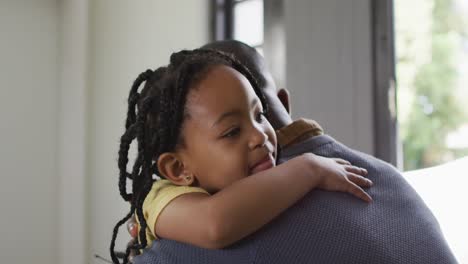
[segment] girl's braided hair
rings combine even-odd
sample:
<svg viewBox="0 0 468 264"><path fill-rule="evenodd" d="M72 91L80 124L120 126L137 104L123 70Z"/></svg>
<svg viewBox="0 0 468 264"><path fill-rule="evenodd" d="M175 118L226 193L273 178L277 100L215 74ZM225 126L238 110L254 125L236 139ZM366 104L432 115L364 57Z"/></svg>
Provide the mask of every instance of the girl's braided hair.
<svg viewBox="0 0 468 264"><path fill-rule="evenodd" d="M189 89L205 76L211 68L217 65L224 65L235 69L247 78L264 107L265 111L268 111L268 105L256 79L247 68L233 57L225 53L209 49L197 49L193 50L184 50L171 55L169 65L159 68L154 71L148 70L140 74L132 85L128 99L128 109L124 133L121 137L118 156L119 178L119 191L123 199L131 204L129 213L117 223L113 230L110 252L113 263L120 263L115 252L115 242L119 229L135 212L140 225L137 243L127 246L123 263L128 263L130 250L134 249L138 252L147 246L146 232L147 226L142 210L144 199L151 189L154 181L153 174L163 177L158 171L156 162L162 153L174 151L177 146L183 146L184 144L181 132L182 123L189 114L186 107L186 100ZM130 145L135 139L137 143L137 156L134 162L131 172L127 172L128 156ZM132 193L127 193L127 179L132 180ZM146 83L139 94L138 90L142 83Z"/></svg>

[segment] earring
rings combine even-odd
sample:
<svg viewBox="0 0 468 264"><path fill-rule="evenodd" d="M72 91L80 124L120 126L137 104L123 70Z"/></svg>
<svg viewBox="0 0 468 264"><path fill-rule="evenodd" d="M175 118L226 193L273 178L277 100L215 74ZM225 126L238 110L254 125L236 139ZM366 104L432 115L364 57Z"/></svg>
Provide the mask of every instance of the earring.
<svg viewBox="0 0 468 264"><path fill-rule="evenodd" d="M190 180L191 182L192 178L190 175L186 175L188 176L185 176L185 180L189 182Z"/></svg>

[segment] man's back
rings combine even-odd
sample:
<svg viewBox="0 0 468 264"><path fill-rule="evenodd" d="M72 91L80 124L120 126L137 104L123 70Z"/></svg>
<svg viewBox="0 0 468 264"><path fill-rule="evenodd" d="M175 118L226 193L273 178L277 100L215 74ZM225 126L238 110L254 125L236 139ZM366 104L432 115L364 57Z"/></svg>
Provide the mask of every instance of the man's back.
<svg viewBox="0 0 468 264"><path fill-rule="evenodd" d="M219 250L206 250L167 240L156 241L151 249L145 251L143 255L136 258L136 263L270 263L435 263L457 263L442 235L436 220L417 194L392 166L368 155L351 150L327 136L316 136L302 143L288 148L282 155L286 159L309 151L322 156L343 158L360 167L366 168L369 172L368 177L374 182L374 186L367 191L374 199L374 203L367 204L345 193L314 191L262 229L227 249Z"/></svg>

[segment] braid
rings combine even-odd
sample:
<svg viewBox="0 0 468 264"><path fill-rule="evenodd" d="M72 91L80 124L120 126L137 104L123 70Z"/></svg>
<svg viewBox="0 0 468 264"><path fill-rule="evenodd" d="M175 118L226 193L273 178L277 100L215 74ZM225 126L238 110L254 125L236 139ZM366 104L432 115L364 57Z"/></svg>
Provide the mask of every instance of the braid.
<svg viewBox="0 0 468 264"><path fill-rule="evenodd" d="M142 219L138 222L140 222L140 228L138 236L139 243L139 247L140 249L144 249L147 245L147 239L146 235L147 223L143 213L143 205L145 197L151 189L153 182L148 180L147 179L145 183L143 186L142 194L146 194L144 196L142 195L138 197L137 204L136 208L137 208L136 212L138 219Z"/></svg>
<svg viewBox="0 0 468 264"><path fill-rule="evenodd" d="M142 82L148 80L153 72L151 70L147 70L139 75L132 86L129 97L128 104L127 120L125 125L126 129L125 133L122 135L120 144L118 164L119 170L119 190L121 195L126 202L132 200L130 212L122 219L118 222L114 228L110 248L110 252L113 263L119 263L119 262L115 254L115 242L120 226L130 219L135 210L136 206L133 200L132 194L128 194L126 191L126 179L129 178L134 179L133 184L134 182L133 190L137 189L136 183L140 180L137 176L142 162L141 153L140 155L144 143L138 145L139 153L131 174L127 173L128 153L131 144L134 139L138 137L138 142L144 142L143 137L139 136L144 130L145 123L141 119L142 114L138 116L139 122L136 122L136 111L135 107L139 98L137 91ZM123 263L127 263L130 250L128 246ZM161 74L162 69L156 72ZM138 207L142 207L139 203Z"/></svg>
<svg viewBox="0 0 468 264"><path fill-rule="evenodd" d="M137 103L139 98L138 89L143 82L147 81L149 77L153 74L152 70L149 69L144 72L140 73L140 74L134 82L131 88L128 100L128 107L127 118L125 126L126 129L128 129L130 125L134 123L135 122L136 114L135 107Z"/></svg>
<svg viewBox="0 0 468 264"><path fill-rule="evenodd" d="M153 72L152 70L147 70L139 75L132 85L129 96L128 101L128 106L127 117L125 127L127 130L121 138L119 153L118 168L119 166L119 188L120 194L125 201L129 201L131 199L131 195L126 192L126 179L128 178L133 179L134 174L129 174L126 169L128 161L128 153L130 146L136 135L135 134L136 128L132 126L135 122L135 118L136 114L135 107L139 98L138 89L142 83L146 81L150 77Z"/></svg>
<svg viewBox="0 0 468 264"><path fill-rule="evenodd" d="M231 56L218 51L206 49L197 49L192 51L186 50L172 54L170 58L170 64L165 67L161 67L154 71L148 70L140 74L131 87L128 102L128 108L124 134L121 136L118 162L119 172L119 191L123 199L131 203L130 212L114 226L110 250L113 263L119 263L114 251L115 243L119 228L125 222L135 213L140 226L136 244L127 247L123 263L127 263L131 249L145 249L148 243L146 236L147 224L143 210L144 200L154 184L153 174L159 174L156 162L161 154L172 151L177 147L184 144L181 134L181 129L184 121L188 114L186 107L187 96L193 84L204 77L211 67L218 65L225 65L236 70L246 77L251 84L264 107L268 111L265 97L259 87L257 81L247 68ZM133 139L137 141L137 155L133 165L131 173L127 173L128 155L129 149ZM127 177L132 181L132 193L126 193ZM145 82L142 92L138 94L138 88Z"/></svg>
<svg viewBox="0 0 468 264"><path fill-rule="evenodd" d="M129 201L131 199L131 195L126 192L126 181L128 174L126 169L128 161L128 153L131 143L136 137L136 128L134 124L122 135L120 144L118 164L119 170L119 188L120 194L125 201ZM134 178L132 175L130 178Z"/></svg>
<svg viewBox="0 0 468 264"><path fill-rule="evenodd" d="M110 248L110 254L111 258L114 263L119 263L117 256L116 256L114 248L115 248L115 242L120 226L130 219L133 214L134 208L132 205L131 208L128 214L117 223L113 230L113 233Z"/></svg>

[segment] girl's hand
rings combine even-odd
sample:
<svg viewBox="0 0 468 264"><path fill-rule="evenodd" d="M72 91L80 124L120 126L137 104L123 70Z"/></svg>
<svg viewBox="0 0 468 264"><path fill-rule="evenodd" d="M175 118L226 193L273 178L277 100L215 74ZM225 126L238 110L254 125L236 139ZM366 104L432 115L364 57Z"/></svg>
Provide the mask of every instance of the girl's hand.
<svg viewBox="0 0 468 264"><path fill-rule="evenodd" d="M312 161L312 166L314 166L316 173L313 175L317 177L315 184L315 187L321 189L329 191L334 191L347 192L367 202L372 202L372 198L361 187L367 188L372 186L373 182L363 176L367 175L367 169L354 166L349 162L345 160L337 158L326 158L309 153L303 155L306 155L306 159Z"/></svg>

